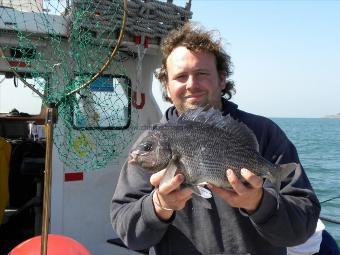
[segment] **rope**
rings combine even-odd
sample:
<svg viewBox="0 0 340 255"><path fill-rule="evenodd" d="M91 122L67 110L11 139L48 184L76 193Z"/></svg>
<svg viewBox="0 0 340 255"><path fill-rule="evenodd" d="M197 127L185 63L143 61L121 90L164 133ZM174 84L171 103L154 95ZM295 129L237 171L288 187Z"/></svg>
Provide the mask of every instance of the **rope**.
<svg viewBox="0 0 340 255"><path fill-rule="evenodd" d="M340 196L335 196L337 197L333 197L329 199L325 200L321 202L320 203L320 204L331 201L335 199L336 199L340 198Z"/></svg>
<svg viewBox="0 0 340 255"><path fill-rule="evenodd" d="M181 26L192 17L192 13L190 10L191 0L187 3L186 7L181 7L169 2L164 2L153 0L130 0L128 3L128 13L125 32L135 35L139 35L146 36L150 38L161 39L171 30ZM110 22L110 17L112 17L112 10L108 7L112 6L112 2L116 2L121 0L96 0L84 3L80 0L74 0L73 5L74 11L78 8L88 8L91 6L95 6L96 10L98 10L98 16L92 17L82 26L94 32L99 31L110 31L112 28ZM123 9L115 10L114 11L123 16Z"/></svg>
<svg viewBox="0 0 340 255"><path fill-rule="evenodd" d="M335 219L323 216L320 216L319 218L324 221L330 222L331 223L340 224L340 221Z"/></svg>
<svg viewBox="0 0 340 255"><path fill-rule="evenodd" d="M329 217L322 216L318 217L322 220L326 221L331 223L340 224L340 221ZM336 199L340 198L340 196L336 196L331 198L320 202L320 204L328 202L333 200Z"/></svg>

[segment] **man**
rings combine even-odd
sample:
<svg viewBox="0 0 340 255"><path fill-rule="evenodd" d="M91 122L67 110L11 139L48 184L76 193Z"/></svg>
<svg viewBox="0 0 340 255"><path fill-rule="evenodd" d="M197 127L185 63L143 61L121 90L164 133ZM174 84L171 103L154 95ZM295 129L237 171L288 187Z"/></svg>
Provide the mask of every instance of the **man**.
<svg viewBox="0 0 340 255"><path fill-rule="evenodd" d="M282 181L280 194L277 193L271 183L253 174L250 169L242 169L242 175L248 184L240 181L231 169L226 170L226 176L234 189L226 190L208 184L214 198L209 199L212 209L208 209L192 204L192 189L180 187L185 178L179 172L169 181L160 185L165 170L152 175L140 168L126 163L123 168L112 201L111 215L113 228L126 245L131 249L139 250L152 248L155 254L242 254L275 255L286 254L286 247L302 243L314 233L320 210L320 206L302 167L298 167L292 174ZM175 105L168 109L162 121L176 119L178 115L188 109L209 105L245 123L255 134L259 143L261 156L274 163L279 159L281 164L293 162L299 163L299 159L295 148L280 128L268 119L239 110L235 104L228 101L232 95L234 84L229 79L231 72L230 58L221 47L220 42L213 39L211 33L202 30L189 23L180 29L171 32L163 42L162 49L163 57L161 69L157 76L163 85L165 96Z"/></svg>

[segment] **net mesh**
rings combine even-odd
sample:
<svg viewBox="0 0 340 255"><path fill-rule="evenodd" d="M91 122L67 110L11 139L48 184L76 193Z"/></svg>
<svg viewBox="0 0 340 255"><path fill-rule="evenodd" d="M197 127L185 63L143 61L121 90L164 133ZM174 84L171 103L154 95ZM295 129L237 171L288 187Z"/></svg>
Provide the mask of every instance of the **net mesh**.
<svg viewBox="0 0 340 255"><path fill-rule="evenodd" d="M19 76L22 81L31 80L35 81L25 85L41 96L45 105L56 104L58 112L58 121L54 129L54 143L58 150L59 156L63 163L73 170L90 170L104 167L112 159L120 156L134 137L135 129L130 126L137 126L138 114L137 109L131 109L131 93L132 85L123 63L127 55L120 51L116 54L107 69L111 75L103 75L91 82L89 86L84 86L106 63L116 45L121 30L124 11L122 0L76 0L72 1L64 0L1 0L0 5L0 26L1 32L0 39L0 64L8 66L7 76L12 75ZM166 2L133 0L128 2L128 15L125 39L129 40L135 36L150 37L157 45L166 32L175 27L182 25L191 15L191 11ZM141 65L135 69L140 73ZM137 83L141 83L139 77Z"/></svg>

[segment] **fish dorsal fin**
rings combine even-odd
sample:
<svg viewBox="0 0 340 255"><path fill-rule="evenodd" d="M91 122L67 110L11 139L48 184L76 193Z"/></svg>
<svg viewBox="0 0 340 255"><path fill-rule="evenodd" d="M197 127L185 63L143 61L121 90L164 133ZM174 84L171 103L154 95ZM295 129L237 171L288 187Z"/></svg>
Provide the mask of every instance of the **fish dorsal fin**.
<svg viewBox="0 0 340 255"><path fill-rule="evenodd" d="M259 145L256 137L252 130L247 127L244 123L239 121L232 118L230 114L223 116L221 111L217 110L212 107L208 109L205 107L199 107L195 109L190 109L185 112L179 116L178 120L178 124L188 121L202 123L203 125L207 125L218 128L223 130L227 133L228 137L235 138L240 144L244 146L248 146L258 151L259 149Z"/></svg>
<svg viewBox="0 0 340 255"><path fill-rule="evenodd" d="M190 109L183 113L179 116L178 121L186 120L191 121L202 122L201 119L205 116L204 111L205 107L197 107L199 108L191 109Z"/></svg>

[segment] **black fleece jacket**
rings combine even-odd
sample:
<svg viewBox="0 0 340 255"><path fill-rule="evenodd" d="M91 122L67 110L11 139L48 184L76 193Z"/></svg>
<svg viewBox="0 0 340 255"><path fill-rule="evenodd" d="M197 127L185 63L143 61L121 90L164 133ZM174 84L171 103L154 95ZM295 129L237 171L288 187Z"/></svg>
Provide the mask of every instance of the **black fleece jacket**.
<svg viewBox="0 0 340 255"><path fill-rule="evenodd" d="M169 221L165 222L159 219L155 213L152 201L153 188L149 181L150 173L138 167L125 163L121 171L118 183L112 200L111 211L111 218L113 227L116 233L131 250L150 249L150 254L236 254L277 255L286 254L286 247L302 243L310 237L314 232L320 211L320 205L305 173L301 165L281 183L280 193L278 195L269 181L263 182L264 194L258 210L250 215L239 209L231 207L219 197L214 195L210 201L212 206L211 210L199 206L189 201L184 209L177 211ZM283 132L274 122L269 119L239 110L236 104L223 99L223 112L245 123L255 134L259 143L260 154L268 160L274 163L281 157L280 164L293 162L300 163L296 149ZM167 121L172 118L177 118L176 108L170 107L161 121Z"/></svg>

